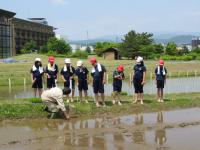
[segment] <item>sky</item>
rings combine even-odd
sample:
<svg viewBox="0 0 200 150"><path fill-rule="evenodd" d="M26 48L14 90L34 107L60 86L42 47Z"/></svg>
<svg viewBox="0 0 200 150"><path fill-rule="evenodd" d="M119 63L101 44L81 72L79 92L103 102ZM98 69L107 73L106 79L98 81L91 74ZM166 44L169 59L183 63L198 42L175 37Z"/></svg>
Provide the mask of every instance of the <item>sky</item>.
<svg viewBox="0 0 200 150"><path fill-rule="evenodd" d="M138 32L165 33L170 32L179 32L188 33L193 32L198 33L200 30L200 10L199 8L200 4L200 0L0 0L0 9L3 9L15 12L17 13L16 17L25 19L32 17L42 17L46 18L49 24L57 28L56 33L66 37L71 40L82 40L87 38L87 30L90 39L111 35L122 35L126 34L129 30L135 30Z"/></svg>

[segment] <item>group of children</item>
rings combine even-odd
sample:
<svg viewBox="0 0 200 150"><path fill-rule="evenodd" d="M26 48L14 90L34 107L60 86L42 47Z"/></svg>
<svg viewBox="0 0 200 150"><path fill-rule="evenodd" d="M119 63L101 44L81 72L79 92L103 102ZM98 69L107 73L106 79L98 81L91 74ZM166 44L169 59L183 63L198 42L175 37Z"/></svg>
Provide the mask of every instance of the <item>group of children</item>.
<svg viewBox="0 0 200 150"><path fill-rule="evenodd" d="M61 77L64 85L64 88L68 88L72 91L71 102L73 102L74 95L75 89L75 84L77 83L79 94L79 98L82 102L84 92L85 102L88 103L87 99L88 95L87 90L88 92L89 76L89 70L84 66L82 61L77 61L77 68L75 68L71 65L71 61L69 58L65 58L65 63L63 67L60 72ZM48 59L48 65L43 68L42 63L40 58L36 58L33 66L31 70L32 86L34 90L34 95L36 96L37 89L40 95L41 97L43 86L43 77L46 76L47 80L47 88L50 89L56 87L57 85L58 73L59 75L58 67L55 63L55 59L52 55ZM92 66L91 72L92 80L92 85L96 103L96 107L105 106L104 84L106 83L106 68L102 64L98 63L96 58L91 58L90 63ZM143 87L146 81L146 68L142 57L138 56L136 59L136 63L133 68L132 81L135 91L133 99L134 99L133 103L137 103L139 100L142 105L144 97L143 92ZM125 78L124 71L124 65L118 65L116 69L113 73L113 104L122 105L120 97L122 89L122 82ZM164 66L164 61L160 60L158 65L155 70L157 89L158 102L163 102L163 90L166 80L167 69ZM101 102L99 99L99 93L100 94Z"/></svg>

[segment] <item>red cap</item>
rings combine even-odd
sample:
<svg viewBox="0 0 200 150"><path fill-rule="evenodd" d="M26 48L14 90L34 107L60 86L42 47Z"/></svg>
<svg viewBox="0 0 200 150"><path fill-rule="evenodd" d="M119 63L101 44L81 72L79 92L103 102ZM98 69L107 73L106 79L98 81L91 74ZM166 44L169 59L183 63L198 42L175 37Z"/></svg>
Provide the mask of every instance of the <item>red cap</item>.
<svg viewBox="0 0 200 150"><path fill-rule="evenodd" d="M164 60L159 60L159 65L164 65Z"/></svg>
<svg viewBox="0 0 200 150"><path fill-rule="evenodd" d="M123 70L124 72L124 68L123 65L119 65L117 68L117 70L122 72Z"/></svg>
<svg viewBox="0 0 200 150"><path fill-rule="evenodd" d="M48 59L49 62L54 62L55 60L56 59L52 56L51 55Z"/></svg>
<svg viewBox="0 0 200 150"><path fill-rule="evenodd" d="M90 61L91 64L93 64L97 63L97 59L95 58L91 58Z"/></svg>

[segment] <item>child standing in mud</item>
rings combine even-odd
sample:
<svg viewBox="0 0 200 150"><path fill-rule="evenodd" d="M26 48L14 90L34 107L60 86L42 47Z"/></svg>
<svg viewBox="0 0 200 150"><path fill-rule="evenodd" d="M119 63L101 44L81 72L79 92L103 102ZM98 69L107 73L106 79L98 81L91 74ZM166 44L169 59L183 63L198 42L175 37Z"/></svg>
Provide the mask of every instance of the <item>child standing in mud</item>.
<svg viewBox="0 0 200 150"><path fill-rule="evenodd" d="M35 61L34 65L32 67L30 73L31 73L32 87L34 92L34 96L35 98L37 94L37 90L39 94L39 97L41 97L43 86L43 80L44 68L42 67L42 63L40 58L36 58Z"/></svg>
<svg viewBox="0 0 200 150"><path fill-rule="evenodd" d="M122 87L122 81L125 77L123 72L124 70L124 69L123 65L119 65L115 71L113 73L113 102L111 103L115 104L117 103L118 105L122 105L121 102L121 98L120 98Z"/></svg>
<svg viewBox="0 0 200 150"><path fill-rule="evenodd" d="M83 67L83 62L81 61L77 61L77 67L78 67L75 71L75 73L78 79L77 84L79 92L79 98L81 103L82 101L82 96L83 98L82 92L84 92L85 100L86 103L88 103L88 92L87 94L88 88L89 72L87 68L84 65Z"/></svg>
<svg viewBox="0 0 200 150"><path fill-rule="evenodd" d="M100 107L99 94L98 96L99 92L101 96L101 101L103 106L105 107L106 106L105 102L104 85L106 82L106 70L104 66L98 63L96 58L92 58L91 57L90 62L93 67L92 68L91 75L93 79L93 91L95 96L96 106L99 107Z"/></svg>
<svg viewBox="0 0 200 150"><path fill-rule="evenodd" d="M132 81L135 89L135 93L133 97L134 101L133 103L137 103L138 101L139 99L142 105L143 103L144 96L143 93L143 87L145 83L146 77L146 68L144 64L143 59L142 57L138 56L136 60L136 64L133 69L133 72Z"/></svg>
<svg viewBox="0 0 200 150"><path fill-rule="evenodd" d="M54 87L56 87L57 80L58 68L58 67L55 63L55 58L52 56L51 55L48 59L48 63L49 62L47 66L45 71L47 75L47 88L50 89Z"/></svg>
<svg viewBox="0 0 200 150"><path fill-rule="evenodd" d="M156 79L157 91L157 101L160 102L164 102L163 98L164 90L163 91L164 87L164 86L166 82L167 69L164 67L164 60L160 60L159 63L160 64L156 67L155 72Z"/></svg>
<svg viewBox="0 0 200 150"><path fill-rule="evenodd" d="M72 89L72 93L71 102L73 102L73 100L75 92L75 78L74 80L75 73L75 69L71 64L71 60L68 58L65 59L65 64L63 68L62 68L60 73L63 81L64 83L64 87L66 88L70 88L70 85ZM69 95L67 95L67 98L69 98ZM69 100L68 101L69 103Z"/></svg>

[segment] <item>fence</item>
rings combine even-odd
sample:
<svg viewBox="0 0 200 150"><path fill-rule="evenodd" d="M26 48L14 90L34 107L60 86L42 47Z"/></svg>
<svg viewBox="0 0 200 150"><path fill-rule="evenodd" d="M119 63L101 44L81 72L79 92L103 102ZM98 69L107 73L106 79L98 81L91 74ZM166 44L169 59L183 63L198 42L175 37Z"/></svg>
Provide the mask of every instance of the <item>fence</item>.
<svg viewBox="0 0 200 150"><path fill-rule="evenodd" d="M7 74L6 72L4 73L0 73L0 86L10 86L8 87L15 85L23 85L25 86L31 84L31 77L30 73L26 72L16 72L11 74ZM195 70L193 71L184 71L170 72L167 74L168 78L174 78L191 77L196 77L200 76L200 71ZM151 81L155 79L155 74L152 72L147 72L147 78L146 76L147 81ZM113 78L112 76L112 72L108 72L107 76L106 77L106 81L107 83L111 83ZM130 83L131 85L132 73L128 72L130 73L125 73L126 78L125 81ZM58 80L60 83L62 82L61 77L60 75Z"/></svg>

